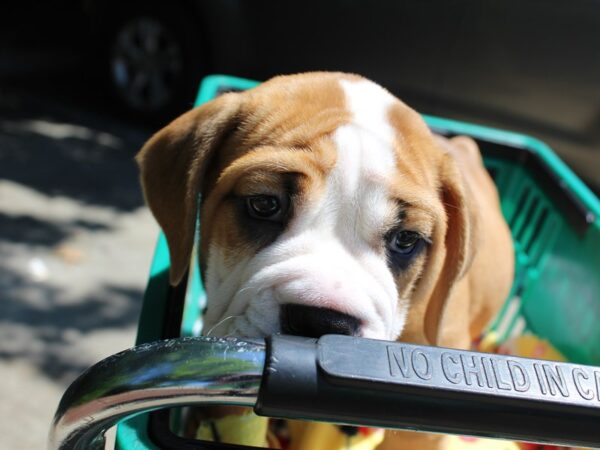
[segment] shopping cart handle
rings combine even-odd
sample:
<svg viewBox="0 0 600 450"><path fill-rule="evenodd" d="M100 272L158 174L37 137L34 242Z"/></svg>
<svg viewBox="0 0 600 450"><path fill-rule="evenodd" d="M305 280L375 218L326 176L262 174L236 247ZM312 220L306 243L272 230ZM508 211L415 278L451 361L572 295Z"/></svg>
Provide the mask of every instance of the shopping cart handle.
<svg viewBox="0 0 600 450"><path fill-rule="evenodd" d="M600 368L578 365L331 335L318 340L276 335L264 341L205 338L184 338L141 345L108 358L87 370L68 388L60 402L50 431L49 448L64 450L104 448L104 432L117 422L133 415L158 409L189 405L229 404L253 407L258 414L276 417L297 418L340 423L482 436L589 447L600 446Z"/></svg>
<svg viewBox="0 0 600 450"><path fill-rule="evenodd" d="M251 407L255 404L264 366L265 350L265 341L209 338L204 337L166 340L140 345L107 358L91 367L69 386L59 404L49 433L48 448L52 450L104 450L104 433L119 421L140 413L166 408L188 405L232 404Z"/></svg>
<svg viewBox="0 0 600 450"><path fill-rule="evenodd" d="M573 446L600 447L600 368L595 367L400 343L331 335L316 340L285 336L274 336L268 340L265 370L255 410L258 414L274 417L295 418L351 424L481 436Z"/></svg>

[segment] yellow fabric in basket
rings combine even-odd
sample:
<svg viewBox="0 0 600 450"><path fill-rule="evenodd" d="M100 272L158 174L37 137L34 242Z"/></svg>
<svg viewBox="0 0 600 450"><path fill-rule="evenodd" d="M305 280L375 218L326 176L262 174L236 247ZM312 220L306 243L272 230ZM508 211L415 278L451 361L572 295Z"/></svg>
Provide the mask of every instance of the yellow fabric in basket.
<svg viewBox="0 0 600 450"><path fill-rule="evenodd" d="M202 422L196 433L196 438L209 441L218 441L232 444L262 447L267 447L268 441L268 419L256 416L252 411L239 415L232 415L210 421Z"/></svg>
<svg viewBox="0 0 600 450"><path fill-rule="evenodd" d="M353 436L349 436L341 431L339 427L325 423L294 421L287 421L289 432L289 443L285 446L286 450L376 450L377 446L383 441L384 433L383 429L370 429L368 433L358 433ZM247 445L280 449L284 447L277 437L268 430L268 419L257 416L250 412L242 415L227 416L201 425L197 432L196 438L204 440L215 440L215 431L221 442L242 445ZM520 450L519 446L514 442L489 439L454 436L444 436L440 450Z"/></svg>
<svg viewBox="0 0 600 450"><path fill-rule="evenodd" d="M370 429L366 432L358 433L353 436L349 436L341 431L339 427L326 423L306 422L289 420L287 423L289 431L289 442L285 445L286 450L374 450L383 441L384 433L382 429ZM217 440L224 443L273 448L277 449L284 448L278 437L268 430L268 419L250 412L240 415L232 415L202 423L195 434L197 439L212 441Z"/></svg>
<svg viewBox="0 0 600 450"><path fill-rule="evenodd" d="M558 361L566 361L566 358L551 345L548 341L541 339L534 335L530 334L526 334L509 340L499 346L498 353L531 358Z"/></svg>
<svg viewBox="0 0 600 450"><path fill-rule="evenodd" d="M288 425L290 429L290 441L289 450L373 450L383 441L384 433L382 429L369 429L368 434L358 433L353 436L349 436L343 433L338 426L324 423L293 421L288 421Z"/></svg>
<svg viewBox="0 0 600 450"><path fill-rule="evenodd" d="M516 442L481 438L477 438L447 435L443 439L440 450L520 450L519 446Z"/></svg>

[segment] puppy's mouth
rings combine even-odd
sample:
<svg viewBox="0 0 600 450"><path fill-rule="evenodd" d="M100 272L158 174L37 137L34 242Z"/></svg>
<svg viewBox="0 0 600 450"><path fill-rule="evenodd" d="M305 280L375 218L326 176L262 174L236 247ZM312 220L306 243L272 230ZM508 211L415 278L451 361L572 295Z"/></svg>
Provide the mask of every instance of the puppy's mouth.
<svg viewBox="0 0 600 450"><path fill-rule="evenodd" d="M279 318L279 330L274 330L274 332L283 334L314 338L318 338L327 334L334 334L352 336L362 336L362 322L358 317L328 308L292 303L280 305ZM228 316L207 330L205 335L209 336L214 335L220 335L223 330L217 330L221 327L227 328L227 322L234 321L239 318L244 320L243 316ZM260 332L256 334L264 336L274 333ZM253 336L237 336L240 337L260 337L255 335Z"/></svg>
<svg viewBox="0 0 600 450"><path fill-rule="evenodd" d="M333 309L306 305L289 303L281 306L280 311L280 325L282 333L306 337L311 337L318 338L326 334L339 334L353 336L359 336L361 333L361 320L356 317Z"/></svg>

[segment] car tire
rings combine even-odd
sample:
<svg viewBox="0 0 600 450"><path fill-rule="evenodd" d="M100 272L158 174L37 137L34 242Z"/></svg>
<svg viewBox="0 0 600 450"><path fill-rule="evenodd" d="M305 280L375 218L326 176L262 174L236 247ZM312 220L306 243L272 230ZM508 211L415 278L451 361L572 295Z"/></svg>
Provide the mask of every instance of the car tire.
<svg viewBox="0 0 600 450"><path fill-rule="evenodd" d="M208 69L207 46L200 31L201 25L194 15L176 3L132 2L118 5L105 15L111 19L104 35L104 66L110 90L121 108L134 117L153 124L163 124L184 111L192 107L199 82Z"/></svg>

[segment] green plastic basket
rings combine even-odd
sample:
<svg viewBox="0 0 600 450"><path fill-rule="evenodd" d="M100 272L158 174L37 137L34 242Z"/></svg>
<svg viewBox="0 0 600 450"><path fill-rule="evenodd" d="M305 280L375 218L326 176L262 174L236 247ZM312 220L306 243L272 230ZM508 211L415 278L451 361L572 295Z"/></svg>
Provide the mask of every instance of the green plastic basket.
<svg viewBox="0 0 600 450"><path fill-rule="evenodd" d="M467 135L476 139L483 153L486 166L494 179L500 192L503 212L510 226L515 243L516 263L516 276L510 295L491 327L501 340L528 331L548 340L572 362L600 365L600 201L546 144L528 136L431 116L423 117L435 132L446 135ZM202 326L201 312L206 300L196 259L193 263L185 284L177 289L186 289L183 310L174 312L167 308L169 300L175 293L168 283L169 256L166 240L161 233L156 247L139 323L137 344L168 337L164 328L168 313L182 317L180 335L198 335ZM156 449L147 435L148 415L141 415L120 423L118 427L116 449ZM259 82L215 74L203 79L195 106L211 100L223 92L244 90L256 86Z"/></svg>

